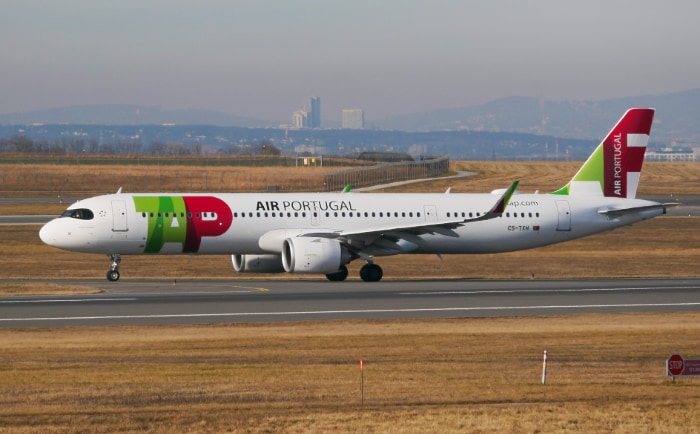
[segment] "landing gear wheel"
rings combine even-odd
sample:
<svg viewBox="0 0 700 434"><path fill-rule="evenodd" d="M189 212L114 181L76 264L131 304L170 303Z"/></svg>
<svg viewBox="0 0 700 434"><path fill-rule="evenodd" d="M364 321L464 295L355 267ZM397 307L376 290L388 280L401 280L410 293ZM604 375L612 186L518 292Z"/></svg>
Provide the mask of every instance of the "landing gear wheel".
<svg viewBox="0 0 700 434"><path fill-rule="evenodd" d="M383 271L381 267L373 263L369 263L365 265L360 269L360 276L363 281L368 282L376 282L380 280L383 276Z"/></svg>
<svg viewBox="0 0 700 434"><path fill-rule="evenodd" d="M330 281L343 281L347 278L348 274L347 266L343 265L339 268L339 270L333 273L326 274L327 279Z"/></svg>
<svg viewBox="0 0 700 434"><path fill-rule="evenodd" d="M121 259L121 254L111 254L110 257L111 262L110 269L107 273L106 277L108 281L115 281L119 280L120 276L119 270Z"/></svg>

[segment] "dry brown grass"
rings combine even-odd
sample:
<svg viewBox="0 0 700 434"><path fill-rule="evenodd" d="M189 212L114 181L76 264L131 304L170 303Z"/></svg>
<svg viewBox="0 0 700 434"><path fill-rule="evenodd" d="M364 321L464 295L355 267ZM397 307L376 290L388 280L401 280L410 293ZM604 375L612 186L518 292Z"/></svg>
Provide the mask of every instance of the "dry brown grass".
<svg viewBox="0 0 700 434"><path fill-rule="evenodd" d="M0 330L0 429L9 432L322 432L619 432L693 432L700 424L700 390L695 379L682 379L672 383L664 374L664 359L672 353L697 354L700 313L675 313L667 314L579 315L552 317L398 321L345 321L278 324L145 327L86 327L55 329ZM360 405L359 359L365 359L365 406ZM540 385L543 349L549 350L548 385Z"/></svg>
<svg viewBox="0 0 700 434"><path fill-rule="evenodd" d="M121 186L125 192L144 192L148 191L175 192L189 191L236 192L266 191L268 186L279 186L282 191L305 191L322 189L324 173L334 170L341 170L345 167L324 168L320 167L242 167L220 166L150 166L128 165L59 165L37 164L16 165L8 164L2 166L0 177L0 193L7 197L25 196L56 197L81 197L115 192Z"/></svg>
<svg viewBox="0 0 700 434"><path fill-rule="evenodd" d="M0 176L0 195L7 197L25 196L55 197L81 197L114 192L120 187L129 192L159 191L164 192L200 191L233 192L266 191L268 186L279 186L282 191L323 191L323 173L348 168L343 166L325 167L268 167L92 165L4 164ZM393 188L392 191L439 192L451 186L455 192L487 192L497 188L506 188L515 178L521 181L519 189L525 192L539 191L544 192L553 191L564 185L580 167L581 162L467 162L457 161L451 163L451 169L478 172L478 176L461 179L441 180ZM696 195L700 190L700 163L646 163L639 191L639 195Z"/></svg>
<svg viewBox="0 0 700 434"><path fill-rule="evenodd" d="M518 189L523 192L530 193L538 190L543 193L554 191L567 183L581 166L582 162L469 162L457 161L450 164L453 171L467 171L476 172L477 176L454 179L438 179L425 183L408 185L392 189L392 191L427 191L440 192L451 186L453 192L487 192L497 188L505 188L514 180L521 180ZM700 163L661 163L645 163L638 191L638 196L700 195Z"/></svg>
<svg viewBox="0 0 700 434"><path fill-rule="evenodd" d="M4 296L21 295L61 295L97 293L104 292L100 289L96 288L90 288L83 286L61 285L62 284L43 283L40 285L33 283L9 282L0 282L0 295Z"/></svg>

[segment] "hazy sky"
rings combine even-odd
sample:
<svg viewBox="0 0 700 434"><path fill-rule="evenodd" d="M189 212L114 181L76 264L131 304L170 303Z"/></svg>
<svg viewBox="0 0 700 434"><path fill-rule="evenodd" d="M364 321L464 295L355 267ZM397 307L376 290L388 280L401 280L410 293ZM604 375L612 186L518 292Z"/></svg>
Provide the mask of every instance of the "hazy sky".
<svg viewBox="0 0 700 434"><path fill-rule="evenodd" d="M0 114L73 105L113 103L159 105L167 109L199 108L264 119L290 120L292 111L301 108L305 95L321 96L323 119L340 119L342 108L363 108L368 121L390 115L471 105L515 95L554 99L597 99L667 93L700 87L700 1L680 1L452 0L111 0L65 0L61 1L3 0L0 10Z"/></svg>

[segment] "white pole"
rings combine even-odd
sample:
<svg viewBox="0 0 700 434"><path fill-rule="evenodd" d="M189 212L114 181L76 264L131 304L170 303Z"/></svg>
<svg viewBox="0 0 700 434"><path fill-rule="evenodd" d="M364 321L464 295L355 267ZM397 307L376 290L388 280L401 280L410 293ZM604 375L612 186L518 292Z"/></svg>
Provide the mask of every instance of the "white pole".
<svg viewBox="0 0 700 434"><path fill-rule="evenodd" d="M546 385L546 381L547 361L547 352L545 349L543 357L542 381L543 386L545 383Z"/></svg>

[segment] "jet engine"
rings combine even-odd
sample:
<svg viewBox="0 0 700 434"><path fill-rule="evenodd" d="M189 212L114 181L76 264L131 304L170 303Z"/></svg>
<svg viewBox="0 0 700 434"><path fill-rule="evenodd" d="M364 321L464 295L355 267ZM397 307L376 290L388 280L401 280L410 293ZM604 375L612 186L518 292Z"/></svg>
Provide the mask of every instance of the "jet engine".
<svg viewBox="0 0 700 434"><path fill-rule="evenodd" d="M284 239L282 253L282 263L285 271L292 273L317 274L328 274L336 272L344 265L352 260L352 255L347 248L343 247L339 241L333 239L319 238L296 237Z"/></svg>
<svg viewBox="0 0 700 434"><path fill-rule="evenodd" d="M249 273L280 273L285 271L280 255L269 254L265 255L231 255L234 270L238 272Z"/></svg>

